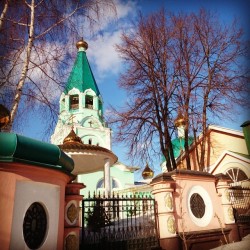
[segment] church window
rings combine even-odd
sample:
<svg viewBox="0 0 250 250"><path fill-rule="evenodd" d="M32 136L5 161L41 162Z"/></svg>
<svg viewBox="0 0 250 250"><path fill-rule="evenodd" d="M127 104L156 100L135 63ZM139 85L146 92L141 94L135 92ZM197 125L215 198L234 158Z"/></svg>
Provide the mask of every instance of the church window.
<svg viewBox="0 0 250 250"><path fill-rule="evenodd" d="M71 95L70 98L70 109L78 109L79 107L79 96L77 95Z"/></svg>
<svg viewBox="0 0 250 250"><path fill-rule="evenodd" d="M28 248L32 249L36 249L40 248L46 236L47 228L47 217L45 209L41 203L35 202L30 205L25 214L23 221L23 232L24 240L28 247Z"/></svg>
<svg viewBox="0 0 250 250"><path fill-rule="evenodd" d="M88 140L90 146L91 144L92 146L92 139L91 138Z"/></svg>
<svg viewBox="0 0 250 250"><path fill-rule="evenodd" d="M85 107L89 109L93 109L93 96L86 95L85 102Z"/></svg>
<svg viewBox="0 0 250 250"><path fill-rule="evenodd" d="M238 182L243 181L248 179L248 178L244 171L243 171L239 168L231 168L227 170L226 175L236 184Z"/></svg>
<svg viewBox="0 0 250 250"><path fill-rule="evenodd" d="M194 193L194 195L193 193L190 199L190 207L193 214L196 218L202 218L204 216L205 212L205 204L203 199L198 193Z"/></svg>

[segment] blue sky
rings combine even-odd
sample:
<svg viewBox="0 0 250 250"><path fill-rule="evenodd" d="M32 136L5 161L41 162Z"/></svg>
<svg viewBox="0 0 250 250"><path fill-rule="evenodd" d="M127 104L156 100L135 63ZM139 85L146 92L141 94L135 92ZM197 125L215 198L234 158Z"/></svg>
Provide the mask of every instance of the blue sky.
<svg viewBox="0 0 250 250"><path fill-rule="evenodd" d="M89 48L87 51L87 55L104 101L104 108L107 113L109 105L118 106L122 106L126 99L126 95L122 90L118 88L117 83L119 76L123 69L123 64L115 50L114 45L120 43L120 35L123 29L131 29L130 20L136 17L138 10L142 11L145 15L157 10L164 6L166 11L177 12L196 12L202 7L213 12L217 12L220 17L221 21L227 23L232 21L234 17L238 19L241 26L247 31L246 36L249 37L249 21L248 13L250 5L250 1L246 0L203 0L198 1L194 0L149 0L127 1L116 0L117 10L117 16L111 15L102 18L100 23L90 31L83 23L79 25L78 37L83 37L89 43ZM28 118L26 122L26 127L22 132L23 135L38 139L42 139L43 123L46 123L46 119L41 121L34 116ZM233 129L241 130L240 125L245 121L250 119L246 110L240 110L241 114L237 115L236 123L220 121L220 125L226 127ZM125 155L125 151L121 145L113 145L113 151L120 158L118 159L128 165L130 164ZM151 166L156 169L159 166Z"/></svg>

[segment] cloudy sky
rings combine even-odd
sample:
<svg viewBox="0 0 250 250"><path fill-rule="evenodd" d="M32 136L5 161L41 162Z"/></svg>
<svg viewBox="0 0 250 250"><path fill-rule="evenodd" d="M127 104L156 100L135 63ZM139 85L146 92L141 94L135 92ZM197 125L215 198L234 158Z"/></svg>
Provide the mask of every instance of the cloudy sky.
<svg viewBox="0 0 250 250"><path fill-rule="evenodd" d="M247 32L249 29L249 19L247 16L249 1L245 0L165 0L147 0L129 1L115 0L117 10L117 14L108 13L102 15L100 22L94 28L93 26L90 33L83 23L79 24L78 36L83 37L88 42L89 47L86 53L104 101L104 109L108 112L108 105L118 106L122 106L126 98L126 94L122 90L118 88L117 83L120 74L123 70L123 62L115 50L114 44L120 44L120 38L121 32L131 29L131 20L135 19L140 10L145 15L158 10L164 6L167 11L176 12L196 12L202 7L218 14L224 23L232 22L233 18L238 18L240 23ZM30 124L22 134L39 139L40 139L41 131L42 127ZM245 120L249 119L243 111L235 123L219 123L228 128L240 130L240 126ZM129 164L125 156L125 152L121 145L113 145L113 151L119 158L119 160ZM249 33L245 36L249 36Z"/></svg>

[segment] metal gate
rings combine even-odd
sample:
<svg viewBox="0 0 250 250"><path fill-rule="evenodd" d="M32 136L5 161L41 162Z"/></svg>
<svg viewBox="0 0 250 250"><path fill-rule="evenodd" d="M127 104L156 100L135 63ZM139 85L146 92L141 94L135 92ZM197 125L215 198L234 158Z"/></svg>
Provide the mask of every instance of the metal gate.
<svg viewBox="0 0 250 250"><path fill-rule="evenodd" d="M239 186L232 186L234 187L230 187L229 192L230 201L231 201L234 213L234 216L237 223L246 223L250 224L250 188L246 188Z"/></svg>
<svg viewBox="0 0 250 250"><path fill-rule="evenodd" d="M113 250L111 249L120 250L128 250L132 249L141 250L147 250L159 247L156 215L156 203L154 199L146 197L117 196L107 197L98 195L91 198L84 199L82 203L82 230L81 249L90 249Z"/></svg>

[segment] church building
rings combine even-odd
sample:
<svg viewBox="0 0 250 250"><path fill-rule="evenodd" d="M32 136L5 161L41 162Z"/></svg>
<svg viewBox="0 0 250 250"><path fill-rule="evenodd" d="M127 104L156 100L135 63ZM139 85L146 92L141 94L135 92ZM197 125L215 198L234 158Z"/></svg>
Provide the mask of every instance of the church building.
<svg viewBox="0 0 250 250"><path fill-rule="evenodd" d="M136 168L127 166L117 161L118 159L111 150L111 130L104 121L103 112L103 100L86 55L86 50L88 49L88 45L85 41L81 40L76 44L78 51L76 59L63 93L60 98L60 112L54 133L51 138L52 143L60 146L63 151L72 157L75 163L75 168L73 174L77 175L77 181L85 183L86 187L82 192L86 196L89 192L110 191L125 188L134 184L134 172Z"/></svg>

